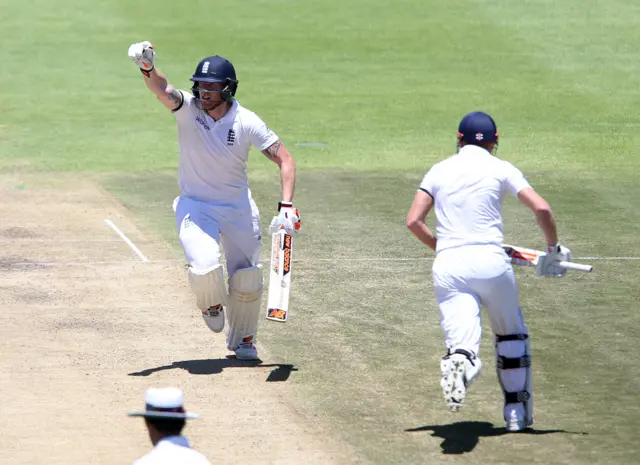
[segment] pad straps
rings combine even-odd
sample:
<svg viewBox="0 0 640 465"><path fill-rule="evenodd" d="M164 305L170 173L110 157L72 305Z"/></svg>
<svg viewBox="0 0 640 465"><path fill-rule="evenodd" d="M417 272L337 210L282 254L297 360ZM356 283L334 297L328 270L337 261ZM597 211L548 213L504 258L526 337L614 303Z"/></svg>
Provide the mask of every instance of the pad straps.
<svg viewBox="0 0 640 465"><path fill-rule="evenodd" d="M531 355L523 355L525 356L515 358L511 358L502 356L497 356L496 365L497 363L497 368L505 370L511 369L526 368L531 366Z"/></svg>
<svg viewBox="0 0 640 465"><path fill-rule="evenodd" d="M531 396L529 392L525 391L521 391L517 392L504 392L505 400L505 404L516 403L525 403L529 400Z"/></svg>
<svg viewBox="0 0 640 465"><path fill-rule="evenodd" d="M517 341L521 341L525 340L529 338L529 334L512 334L508 335L496 335L496 342Z"/></svg>
<svg viewBox="0 0 640 465"><path fill-rule="evenodd" d="M531 366L531 355L526 353L521 357L512 358L498 355L496 358L497 369L501 370L528 368ZM526 404L531 397L531 393L525 390L514 392L508 392L503 388L505 400L505 404L518 403L524 403L526 408ZM528 339L530 335L521 333L520 334L500 335L495 335L496 341L496 345L501 342L512 341L524 341Z"/></svg>
<svg viewBox="0 0 640 465"><path fill-rule="evenodd" d="M453 352L452 353L449 348L447 354L442 358L444 359L448 359L451 355L456 354L461 354L465 356L474 367L475 365L474 361L476 357L475 356L472 352L464 350L465 349L457 349Z"/></svg>

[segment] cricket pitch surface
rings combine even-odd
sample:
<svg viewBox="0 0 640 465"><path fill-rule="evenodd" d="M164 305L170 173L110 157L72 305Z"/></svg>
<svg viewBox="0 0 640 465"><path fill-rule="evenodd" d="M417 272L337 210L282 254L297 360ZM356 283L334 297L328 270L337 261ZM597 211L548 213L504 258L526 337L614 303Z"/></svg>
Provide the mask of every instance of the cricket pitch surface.
<svg viewBox="0 0 640 465"><path fill-rule="evenodd" d="M167 244L140 230L128 211L91 180L75 176L0 174L0 244L0 281L2 301L0 328L1 371L0 392L4 393L0 408L3 463L38 464L85 464L130 463L152 448L142 419L126 417L127 412L144 409L144 390L150 387L178 386L185 391L185 408L201 415L201 419L189 421L184 432L195 448L205 454L212 463L311 464L358 463L349 446L329 440L326 429L296 409L290 401L292 368L285 360L272 360L260 345L261 366L228 358L223 334L209 332L196 308L187 283L184 266ZM111 228L104 221L111 221L141 250L146 262Z"/></svg>

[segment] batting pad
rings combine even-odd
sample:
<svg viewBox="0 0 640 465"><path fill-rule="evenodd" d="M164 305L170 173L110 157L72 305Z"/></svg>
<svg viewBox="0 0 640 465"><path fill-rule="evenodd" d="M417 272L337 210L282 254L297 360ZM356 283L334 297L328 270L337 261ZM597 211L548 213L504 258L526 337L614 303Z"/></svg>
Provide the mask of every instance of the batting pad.
<svg viewBox="0 0 640 465"><path fill-rule="evenodd" d="M261 305L261 299L263 291L263 278L262 265L238 270L229 278L229 298L228 315L229 328L227 334L227 345L229 350L235 351L241 343L254 343L257 331Z"/></svg>
<svg viewBox="0 0 640 465"><path fill-rule="evenodd" d="M501 336L496 336L496 361L498 378L505 397L505 420L508 420L508 413L515 408L522 409L526 423L529 424L533 422L533 401L531 356L529 335L524 333ZM517 407L519 403L523 407Z"/></svg>
<svg viewBox="0 0 640 465"><path fill-rule="evenodd" d="M196 296L196 305L200 310L205 311L214 306L221 305L227 305L227 301L228 297L221 264L217 266L207 273L201 274L194 272L192 268L189 268L189 280L192 290Z"/></svg>

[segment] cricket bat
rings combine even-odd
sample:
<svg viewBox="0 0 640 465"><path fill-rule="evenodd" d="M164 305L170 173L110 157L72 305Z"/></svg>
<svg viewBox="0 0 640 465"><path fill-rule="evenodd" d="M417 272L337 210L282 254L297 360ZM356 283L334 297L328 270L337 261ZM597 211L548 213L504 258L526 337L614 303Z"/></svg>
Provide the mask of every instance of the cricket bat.
<svg viewBox="0 0 640 465"><path fill-rule="evenodd" d="M291 274L293 237L285 232L284 229L272 234L271 258L270 263L269 280L266 319L279 322L287 322L291 282Z"/></svg>
<svg viewBox="0 0 640 465"><path fill-rule="evenodd" d="M546 255L546 252L515 246L507 244L503 244L503 249L511 259L511 264L522 266L536 267L540 257ZM561 267L566 269L587 272L591 272L593 268L591 265L587 265L565 261L561 261L557 264Z"/></svg>

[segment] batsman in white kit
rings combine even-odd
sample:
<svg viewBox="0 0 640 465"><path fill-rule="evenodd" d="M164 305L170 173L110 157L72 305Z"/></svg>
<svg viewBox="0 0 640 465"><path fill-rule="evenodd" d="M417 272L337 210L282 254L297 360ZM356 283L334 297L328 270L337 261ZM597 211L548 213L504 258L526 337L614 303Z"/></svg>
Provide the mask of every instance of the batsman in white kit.
<svg viewBox="0 0 640 465"><path fill-rule="evenodd" d="M447 407L456 412L464 403L468 387L480 373L482 364L479 355L481 336L480 306L486 307L495 339L495 355L498 378L504 394L504 415L507 430L514 432L525 429L533 424L533 403L530 335L519 304L518 289L510 259L503 249L502 201L509 192L533 212L546 240L546 251L537 262L537 275L558 277L567 272L560 264L570 260L570 250L558 244L555 220L549 205L529 184L521 172L512 164L495 157L493 153L498 143L498 132L494 120L486 113L474 112L465 116L458 127L458 153L434 165L424 177L407 216L407 226L418 239L437 252L431 272L438 303L447 352L441 361L441 385ZM425 217L434 208L436 217L436 236L425 224Z"/></svg>
<svg viewBox="0 0 640 465"><path fill-rule="evenodd" d="M300 227L299 214L293 205L295 166L293 158L274 132L254 113L240 105L235 98L238 82L233 64L223 57L211 56L200 60L191 79L193 86L190 92L174 88L154 65L155 52L151 42L131 44L128 54L143 74L146 85L173 114L177 123L180 152L178 178L181 194L173 203L179 237L188 265L188 279L205 322L214 333L222 332L225 327L225 313L228 321L227 346L240 360L258 360L256 341L263 289L263 271L259 261L261 245L260 218L248 185L247 162L251 146L255 147L279 166L282 189L282 200L278 205L278 213L270 224L270 233L282 230L293 236ZM225 254L228 282L227 288L220 259L222 247Z"/></svg>

